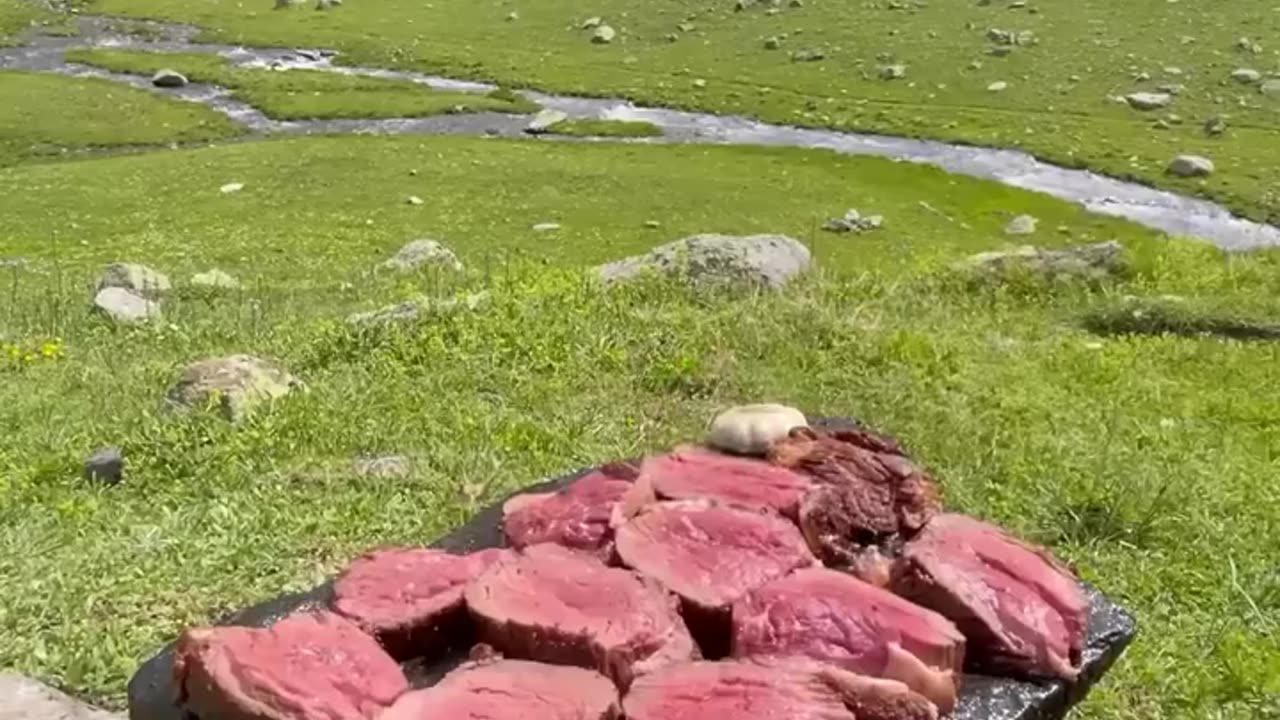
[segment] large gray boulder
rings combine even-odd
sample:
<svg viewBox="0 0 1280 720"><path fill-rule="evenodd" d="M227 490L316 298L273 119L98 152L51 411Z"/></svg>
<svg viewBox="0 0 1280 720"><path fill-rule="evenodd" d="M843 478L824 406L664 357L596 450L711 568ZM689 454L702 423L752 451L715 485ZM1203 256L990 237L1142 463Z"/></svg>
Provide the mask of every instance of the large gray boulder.
<svg viewBox="0 0 1280 720"><path fill-rule="evenodd" d="M699 234L657 247L648 253L605 264L596 269L597 276L606 285L634 278L646 272L669 276L683 277L698 285L748 283L777 289L812 266L812 257L807 247L795 239L781 235L732 236L713 234Z"/></svg>
<svg viewBox="0 0 1280 720"><path fill-rule="evenodd" d="M1125 96L1125 100L1134 110L1147 111L1163 108L1169 105L1172 101L1172 96L1167 93L1137 92Z"/></svg>
<svg viewBox="0 0 1280 720"><path fill-rule="evenodd" d="M1181 177L1204 177L1213 173L1215 168L1213 162L1209 159L1201 156L1188 154L1175 157L1168 166L1167 170L1170 174Z"/></svg>
<svg viewBox="0 0 1280 720"><path fill-rule="evenodd" d="M147 298L155 299L172 288L168 276L144 265L133 263L113 263L105 267L96 284L96 290L113 287L126 289L137 295Z"/></svg>
<svg viewBox="0 0 1280 720"><path fill-rule="evenodd" d="M435 267L461 271L462 265L453 252L440 242L430 239L423 239L410 242L401 248L396 255L381 264L382 269L404 272L410 272L429 267Z"/></svg>
<svg viewBox="0 0 1280 720"><path fill-rule="evenodd" d="M124 716L93 707L72 698L54 688L33 679L13 673L0 673L0 720L124 720Z"/></svg>
<svg viewBox="0 0 1280 720"><path fill-rule="evenodd" d="M266 403L303 387L303 383L281 367L271 362L247 355L236 355L198 361L186 367L167 393L167 399L171 406L181 409L200 409L213 407L229 421L238 422Z"/></svg>
<svg viewBox="0 0 1280 720"><path fill-rule="evenodd" d="M979 279L999 279L1011 274L1036 276L1051 280L1085 280L1096 281L1124 273L1127 267L1122 246L1116 240L1100 243L1067 247L1059 249L1043 249L1031 246L1023 246L1011 250L979 253L958 264L957 268Z"/></svg>
<svg viewBox="0 0 1280 720"><path fill-rule="evenodd" d="M107 287L98 291L93 300L94 309L116 323L126 324L143 323L161 317L161 308L159 303L121 287Z"/></svg>

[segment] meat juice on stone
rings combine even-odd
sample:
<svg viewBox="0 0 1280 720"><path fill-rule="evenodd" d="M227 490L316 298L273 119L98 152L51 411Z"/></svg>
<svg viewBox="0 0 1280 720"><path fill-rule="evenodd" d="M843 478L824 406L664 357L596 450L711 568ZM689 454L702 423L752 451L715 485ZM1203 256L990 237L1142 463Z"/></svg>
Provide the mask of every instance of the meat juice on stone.
<svg viewBox="0 0 1280 720"><path fill-rule="evenodd" d="M517 660L495 659L466 664L454 670L434 686L402 695L378 720L615 720L620 714L618 691L609 679L592 670L582 668Z"/></svg>
<svg viewBox="0 0 1280 720"><path fill-rule="evenodd" d="M469 586L464 594L468 609L476 623L478 638L508 657L592 668L611 678L621 688L627 688L634 677L675 662L687 661L699 654L678 611L677 601L656 582L625 569L607 567L594 556L553 544L540 544L525 549L518 560L497 565Z"/></svg>
<svg viewBox="0 0 1280 720"><path fill-rule="evenodd" d="M424 548L393 547L372 551L353 561L335 581L331 608L373 635L394 658L401 660L440 652L452 645L470 641L470 624L463 600L463 587L496 563L515 558L510 550L488 549L465 555Z"/></svg>
<svg viewBox="0 0 1280 720"><path fill-rule="evenodd" d="M888 583L891 557L897 553L903 541L918 532L939 509L939 497L931 478L909 459L894 440L865 430L818 431L797 427L784 439L772 444L768 457L770 463L802 473L814 481L814 488L802 498L798 513L801 530L813 550L827 565L847 568L866 581L881 585Z"/></svg>
<svg viewBox="0 0 1280 720"><path fill-rule="evenodd" d="M863 675L898 680L936 705L943 712L950 712L956 700L964 650L964 638L952 623L938 614L842 572L821 568L803 569L753 590L733 605L731 655L736 658L781 657L805 657Z"/></svg>
<svg viewBox="0 0 1280 720"><path fill-rule="evenodd" d="M968 640L968 664L975 669L1001 673L1057 677L1070 681L1077 676L1087 628L1088 601L1073 574L1042 549L1018 540L995 526L956 513L936 516L918 537L907 544L893 574L892 590L953 620Z"/></svg>
<svg viewBox="0 0 1280 720"><path fill-rule="evenodd" d="M680 596L685 619L707 658L723 657L728 651L730 628L730 605L750 590L798 569L818 564L794 524L777 514L746 511L705 502L661 502L646 507L617 531L617 553L622 562Z"/></svg>
<svg viewBox="0 0 1280 720"><path fill-rule="evenodd" d="M174 678L178 699L188 711L208 720L372 720L409 688L399 665L372 638L353 623L331 612L289 615L267 629L229 626L189 629L179 639L175 647Z"/></svg>

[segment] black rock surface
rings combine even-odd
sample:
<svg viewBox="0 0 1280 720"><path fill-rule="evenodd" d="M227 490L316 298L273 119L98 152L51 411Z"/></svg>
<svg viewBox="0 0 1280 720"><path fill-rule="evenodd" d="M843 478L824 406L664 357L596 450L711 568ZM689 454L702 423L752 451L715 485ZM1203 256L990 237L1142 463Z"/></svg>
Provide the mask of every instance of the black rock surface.
<svg viewBox="0 0 1280 720"><path fill-rule="evenodd" d="M1033 681L965 674L958 704L950 717L954 720L1059 720L1098 682L1134 638L1137 629L1134 617L1089 584L1082 584L1090 601L1089 629L1080 678L1072 685L1057 680ZM173 643L142 664L128 684L129 719L134 720L191 720L192 716L177 703L172 682ZM286 615L302 610L326 608L332 593L330 582L306 592L281 596L239 611L221 620L216 624L267 627ZM504 545L501 501L476 514L469 522L433 543L432 547L462 552ZM455 648L445 656L431 661L415 660L402 665L413 687L429 687L466 658L466 648ZM565 486L590 471L582 470L523 489L519 493L552 491ZM855 424L850 420L838 418L810 418L814 427L837 427Z"/></svg>

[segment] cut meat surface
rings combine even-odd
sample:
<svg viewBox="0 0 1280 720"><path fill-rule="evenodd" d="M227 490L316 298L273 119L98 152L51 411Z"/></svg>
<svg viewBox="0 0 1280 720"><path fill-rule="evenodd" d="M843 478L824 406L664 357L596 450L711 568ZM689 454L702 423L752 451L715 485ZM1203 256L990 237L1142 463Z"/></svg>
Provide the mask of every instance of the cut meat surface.
<svg viewBox="0 0 1280 720"><path fill-rule="evenodd" d="M611 517L616 505L631 488L639 467L630 463L620 462L607 465L590 472L559 492L518 495L504 505L504 531L509 544L516 548L551 542L577 549L598 551L606 558L611 552L612 534Z"/></svg>
<svg viewBox="0 0 1280 720"><path fill-rule="evenodd" d="M894 591L953 620L967 638L969 664L977 669L1073 679L1077 676L1087 625L1088 602L1079 583L1070 572L1043 549L1021 542L995 526L956 513L937 516L905 549L895 569L892 586Z"/></svg>
<svg viewBox="0 0 1280 720"><path fill-rule="evenodd" d="M755 459L727 455L703 448L690 447L679 449L671 453L646 459L641 468L640 478L649 485L658 498L673 500L691 500L706 499L753 510L773 510L793 518L797 516L800 501L811 485L809 478L796 472Z"/></svg>
<svg viewBox="0 0 1280 720"><path fill-rule="evenodd" d="M467 664L456 669L431 688L406 693L378 720L615 720L620 712L617 690L609 679L592 670L517 660L500 660Z"/></svg>
<svg viewBox="0 0 1280 720"><path fill-rule="evenodd" d="M495 563L514 557L512 551L485 549L465 556L426 548L386 548L371 552L355 560L335 581L331 606L334 611L355 622L372 635L397 659L402 660L438 651L452 642L468 640L469 621L463 602L463 587Z"/></svg>
<svg viewBox="0 0 1280 720"><path fill-rule="evenodd" d="M864 430L821 432L798 427L785 439L773 444L769 454L770 463L808 475L817 486L800 502L799 521L806 538L817 555L827 564L851 568L870 583L887 581L888 563L880 560L881 549L893 555L902 541L922 528L939 509L938 495L931 478L908 459L895 441Z"/></svg>
<svg viewBox="0 0 1280 720"><path fill-rule="evenodd" d="M507 657L592 668L611 678L619 687L626 688L636 676L669 664L697 657L697 650L677 608L677 602L657 583L625 569L607 567L592 556L549 543L528 547L517 561L497 565L465 590L466 604L477 623L479 637Z"/></svg>
<svg viewBox="0 0 1280 720"><path fill-rule="evenodd" d="M746 662L728 661L713 662L703 661L669 667L639 679L624 699L623 706L627 720L705 720L719 718L738 720L856 720L838 691L816 673L801 670L793 671Z"/></svg>
<svg viewBox="0 0 1280 720"><path fill-rule="evenodd" d="M624 564L655 580L681 597L685 619L707 658L717 658L729 653L730 605L752 589L797 569L818 565L796 527L780 515L748 511L700 502L666 502L648 506L617 531L617 553Z"/></svg>
<svg viewBox="0 0 1280 720"><path fill-rule="evenodd" d="M952 623L940 615L844 573L822 568L801 570L752 591L734 605L732 614L733 632L731 656L738 658L775 657L802 657L825 663L862 675L897 680L928 699L945 713L954 708L964 651L964 637Z"/></svg>
<svg viewBox="0 0 1280 720"><path fill-rule="evenodd" d="M354 624L335 614L323 612L292 615L267 628L223 627L190 629L181 636L175 648L174 679L180 702L195 715L213 720L372 720L408 689L407 681L396 662L367 634Z"/></svg>

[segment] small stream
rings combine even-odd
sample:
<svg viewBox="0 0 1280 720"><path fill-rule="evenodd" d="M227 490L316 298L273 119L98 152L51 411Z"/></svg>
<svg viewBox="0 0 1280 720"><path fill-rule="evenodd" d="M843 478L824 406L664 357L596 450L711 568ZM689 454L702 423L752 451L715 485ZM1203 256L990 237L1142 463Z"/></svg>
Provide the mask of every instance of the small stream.
<svg viewBox="0 0 1280 720"><path fill-rule="evenodd" d="M663 136L627 142L757 145L825 149L845 154L878 156L908 162L934 165L952 173L976 177L1039 192L1082 205L1094 213L1121 217L1172 235L1197 238L1231 251L1280 246L1280 227L1240 219L1218 204L1092 173L1047 164L1019 151L972 147L923 140L775 125L743 118L636 106L619 100L566 97L529 91L523 94L544 107L562 111L573 117L647 121L663 129ZM194 43L195 27L154 23L158 38L112 33L110 18L80 17L80 36L67 38L35 36L23 47L0 49L0 69L21 69L106 78L212 107L257 133L316 134L348 133L385 134L523 136L529 117L496 113L451 114L425 118L349 119L286 121L273 120L254 107L233 99L226 88L194 83L180 89L154 89L148 77L123 74L67 63L63 54L68 48L93 47L219 54L238 66L280 69L310 69L352 75L410 80L433 88L474 93L490 92L494 86L410 72L336 65L331 51L310 49L277 49Z"/></svg>

